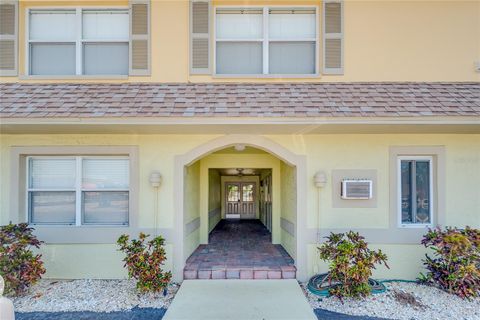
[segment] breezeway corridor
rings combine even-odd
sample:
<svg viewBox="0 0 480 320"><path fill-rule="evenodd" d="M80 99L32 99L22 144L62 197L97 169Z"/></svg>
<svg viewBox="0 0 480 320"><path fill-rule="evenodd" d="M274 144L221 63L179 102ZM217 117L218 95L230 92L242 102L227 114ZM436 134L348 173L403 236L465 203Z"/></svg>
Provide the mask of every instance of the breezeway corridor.
<svg viewBox="0 0 480 320"><path fill-rule="evenodd" d="M252 220L229 219L220 221L210 234L208 245L200 245L188 259L184 271L184 279L290 279L294 279L296 272L294 261L282 246L271 242L271 232L258 220Z"/></svg>
<svg viewBox="0 0 480 320"><path fill-rule="evenodd" d="M184 175L183 219L184 223L183 245L184 259L180 270L183 279L296 279L301 272L298 261L297 242L297 183L296 166L286 162L274 155L263 150L240 144L235 144L201 157L185 166Z"/></svg>

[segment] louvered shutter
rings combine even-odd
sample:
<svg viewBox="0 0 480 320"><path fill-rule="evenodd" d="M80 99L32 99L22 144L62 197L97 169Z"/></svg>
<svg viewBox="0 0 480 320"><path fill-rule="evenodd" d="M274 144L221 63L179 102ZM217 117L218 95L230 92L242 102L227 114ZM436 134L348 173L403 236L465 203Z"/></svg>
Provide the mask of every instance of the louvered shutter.
<svg viewBox="0 0 480 320"><path fill-rule="evenodd" d="M18 56L17 52L18 18L18 1L6 1L2 0L0 4L0 76L17 76L17 64Z"/></svg>
<svg viewBox="0 0 480 320"><path fill-rule="evenodd" d="M343 74L343 1L326 0L323 5L323 74Z"/></svg>
<svg viewBox="0 0 480 320"><path fill-rule="evenodd" d="M129 74L135 76L148 76L151 74L150 69L151 60L150 55L150 1L140 0L130 0L130 61Z"/></svg>
<svg viewBox="0 0 480 320"><path fill-rule="evenodd" d="M191 74L210 74L210 28L209 22L210 20L210 1L206 0L190 0L190 66Z"/></svg>

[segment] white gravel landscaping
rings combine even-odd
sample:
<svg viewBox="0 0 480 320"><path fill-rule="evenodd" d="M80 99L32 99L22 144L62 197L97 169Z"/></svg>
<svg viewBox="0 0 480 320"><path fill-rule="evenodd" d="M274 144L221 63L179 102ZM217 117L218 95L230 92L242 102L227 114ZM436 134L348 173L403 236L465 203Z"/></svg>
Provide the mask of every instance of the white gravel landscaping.
<svg viewBox="0 0 480 320"><path fill-rule="evenodd" d="M301 284L306 294L311 305L315 309L320 308L335 312L353 315L378 317L390 319L421 320L480 320L480 299L476 299L469 301L447 293L434 287L411 283L394 282L385 284L388 289L387 293L376 294L364 299L359 300L351 299L344 299L343 304L339 299L334 297L322 298L313 294L306 289L306 284Z"/></svg>
<svg viewBox="0 0 480 320"><path fill-rule="evenodd" d="M35 311L46 312L77 311L111 312L129 310L135 307L144 308L168 308L173 298L179 287L179 284L169 284L167 295L159 294L138 294L133 280L42 280L38 284L34 286L26 296L12 299L16 312L31 312Z"/></svg>

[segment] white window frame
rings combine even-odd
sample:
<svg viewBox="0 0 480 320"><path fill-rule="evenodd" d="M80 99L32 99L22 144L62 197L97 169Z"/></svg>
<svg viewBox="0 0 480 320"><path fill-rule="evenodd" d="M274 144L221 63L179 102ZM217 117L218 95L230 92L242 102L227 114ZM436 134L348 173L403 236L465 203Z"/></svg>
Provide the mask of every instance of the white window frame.
<svg viewBox="0 0 480 320"><path fill-rule="evenodd" d="M433 170L434 162L432 156L398 156L397 159L397 216L397 221L398 227L405 228L421 228L432 227L434 223L435 210L433 198L433 186L434 182L433 175ZM401 161L429 161L429 209L430 223L402 223L402 188L401 165ZM416 197L416 195L414 194L411 196Z"/></svg>
<svg viewBox="0 0 480 320"><path fill-rule="evenodd" d="M297 5L299 6L285 5L266 6L260 5L223 5L221 6L215 6L213 12L213 37L214 41L213 48L213 73L215 77L238 78L246 77L253 78L263 77L268 78L298 78L319 77L319 34L320 30L319 25L319 6L315 5ZM311 74L273 74L269 73L269 42L305 42L315 42L315 73ZM249 42L263 42L262 51L262 59L263 73L255 74L218 74L217 69L216 56L217 42L240 42L244 41ZM217 9L263 9L263 16L262 20L263 24L263 37L260 39L250 39L246 40L238 39L217 39L216 25ZM315 30L316 34L315 38L303 39L279 39L269 40L269 9L315 9Z"/></svg>
<svg viewBox="0 0 480 320"><path fill-rule="evenodd" d="M131 161L130 157L126 156L74 156L63 155L59 156L27 156L25 166L26 164L25 187L26 185L25 204L25 217L29 224L34 225L70 225L72 224L52 223L39 223L41 224L32 223L29 202L30 192L38 191L75 192L75 226L129 226L130 222L130 212L127 216L128 219L126 224L103 224L83 223L83 214L82 210L83 196L82 198L83 192L93 191L102 192L111 192L115 191L122 192L128 192L128 199L129 203L128 210L130 211L131 191L131 170L129 164L129 188L103 189L96 189L82 188L82 183L83 175L82 168L83 160L94 159L101 160L103 159L108 160L115 159ZM30 159L56 160L61 159L68 159L75 160L75 187L72 189L40 189L30 188Z"/></svg>
<svg viewBox="0 0 480 320"><path fill-rule="evenodd" d="M32 43L75 43L75 59L76 65L75 70L75 74L69 75L63 75L59 77L80 76L88 76L84 74L83 57L84 43L127 43L130 53L130 40L128 35L126 39L103 39L99 40L83 39L83 10L125 10L129 16L130 14L128 6L84 6L80 7L76 6L48 7L39 6L41 7L30 7L26 9L25 16L25 73L29 76L33 76L31 73L31 65L30 60L31 56L30 52ZM56 10L61 11L75 10L76 30L76 39L70 41L60 40L62 41L50 40L30 40L30 13L37 10L54 11ZM53 75L46 74L37 76L53 76ZM128 76L128 71L127 74L117 76Z"/></svg>

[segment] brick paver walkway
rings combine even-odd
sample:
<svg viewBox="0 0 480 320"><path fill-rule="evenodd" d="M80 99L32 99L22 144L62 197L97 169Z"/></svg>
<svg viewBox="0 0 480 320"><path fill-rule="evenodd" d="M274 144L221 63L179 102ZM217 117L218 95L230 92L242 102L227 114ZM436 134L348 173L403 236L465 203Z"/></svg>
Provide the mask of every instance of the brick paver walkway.
<svg viewBox="0 0 480 320"><path fill-rule="evenodd" d="M188 259L184 271L184 279L283 279L292 279L297 275L293 260L281 245L275 245L271 243L271 235L267 228L258 220L222 220L209 235L209 245L200 245Z"/></svg>

